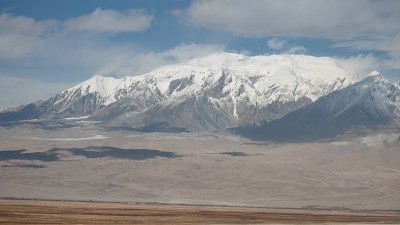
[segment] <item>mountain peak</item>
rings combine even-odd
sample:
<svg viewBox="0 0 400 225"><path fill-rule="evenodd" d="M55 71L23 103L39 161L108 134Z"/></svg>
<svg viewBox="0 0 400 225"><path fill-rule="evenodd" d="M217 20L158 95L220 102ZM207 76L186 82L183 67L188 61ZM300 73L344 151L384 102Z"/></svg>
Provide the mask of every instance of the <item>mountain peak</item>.
<svg viewBox="0 0 400 225"><path fill-rule="evenodd" d="M88 81L101 81L105 80L109 78L114 78L112 77L107 77L97 74L94 75L87 80Z"/></svg>
<svg viewBox="0 0 400 225"><path fill-rule="evenodd" d="M385 84L390 83L382 74L377 71L374 71L369 74L363 79L362 78L361 83L365 82L370 83L381 84Z"/></svg>
<svg viewBox="0 0 400 225"><path fill-rule="evenodd" d="M89 92L95 92L105 88L108 84L111 84L117 80L116 78L112 77L107 77L99 75L95 75L85 81L69 89L74 89L82 87L84 89L90 88Z"/></svg>
<svg viewBox="0 0 400 225"><path fill-rule="evenodd" d="M99 75L95 75L83 82L67 90L67 92L73 92L77 90L80 90L82 96L84 96L91 93L96 93L108 99L107 103L110 103L116 100L113 97L115 93L115 91L120 82L119 79L117 79L113 77L107 77Z"/></svg>
<svg viewBox="0 0 400 225"><path fill-rule="evenodd" d="M372 71L372 72L367 75L369 76L383 76L380 72L375 70L376 71Z"/></svg>

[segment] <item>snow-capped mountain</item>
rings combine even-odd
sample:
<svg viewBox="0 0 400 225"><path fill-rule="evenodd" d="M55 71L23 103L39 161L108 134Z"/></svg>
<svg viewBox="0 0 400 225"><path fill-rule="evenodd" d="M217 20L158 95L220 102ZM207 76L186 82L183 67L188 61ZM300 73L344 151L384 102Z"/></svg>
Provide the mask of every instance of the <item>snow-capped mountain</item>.
<svg viewBox="0 0 400 225"><path fill-rule="evenodd" d="M333 138L342 135L350 136L353 135L361 135L368 132L376 131L380 129L400 129L400 87L398 83L392 84L377 72L373 72L369 76L358 82L346 88L331 93L322 97L313 103L305 107L291 113L280 119L271 122L259 127L249 127L236 130L242 134L257 139L273 139L277 140L298 139Z"/></svg>
<svg viewBox="0 0 400 225"><path fill-rule="evenodd" d="M265 121L271 121L282 117L289 113L313 102L322 96L348 86L354 82L352 76L336 64L334 59L327 57L316 57L301 55L246 56L232 53L216 53L206 57L198 58L185 62L160 68L140 76L134 76L117 79L109 77L95 76L86 81L67 90L46 101L41 101L0 113L0 120L13 120L39 118L55 118L89 116L91 119L113 121L113 124L121 124L137 127L148 126L161 123L170 126L186 128L190 130L200 130L232 127L242 125L259 124Z"/></svg>

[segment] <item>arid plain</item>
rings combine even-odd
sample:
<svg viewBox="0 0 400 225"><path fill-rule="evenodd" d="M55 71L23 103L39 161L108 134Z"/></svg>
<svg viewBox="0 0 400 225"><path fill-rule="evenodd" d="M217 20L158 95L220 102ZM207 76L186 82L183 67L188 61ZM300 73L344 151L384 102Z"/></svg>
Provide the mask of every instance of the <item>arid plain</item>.
<svg viewBox="0 0 400 225"><path fill-rule="evenodd" d="M307 210L374 210L398 213L400 208L400 148L399 134L379 134L363 138L332 142L324 141L309 143L284 143L256 142L224 132L190 133L146 133L129 130L105 128L100 124L77 120L66 120L62 121L33 121L16 124L3 125L0 130L0 198L116 202L227 206L300 209Z"/></svg>
<svg viewBox="0 0 400 225"><path fill-rule="evenodd" d="M66 120L62 122L46 122L45 126L39 121L15 125L3 126L0 131L1 150L0 155L0 197L40 199L78 200L188 204L297 208L340 208L378 210L400 210L400 167L399 134L379 135L339 142L289 143L284 144L253 141L225 133L144 133L132 131L104 128L100 124Z"/></svg>

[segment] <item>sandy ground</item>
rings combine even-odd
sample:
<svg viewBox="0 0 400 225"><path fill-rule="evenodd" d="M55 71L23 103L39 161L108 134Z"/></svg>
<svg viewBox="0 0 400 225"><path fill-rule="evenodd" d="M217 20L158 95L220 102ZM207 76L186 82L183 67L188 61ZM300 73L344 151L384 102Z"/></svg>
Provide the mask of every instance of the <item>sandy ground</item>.
<svg viewBox="0 0 400 225"><path fill-rule="evenodd" d="M107 131L92 124L45 128L31 124L14 127L0 127L0 197L43 199L83 200L180 204L190 204L298 208L312 209L319 208L341 209L396 210L400 209L400 146L398 134L383 135L354 140L343 140L335 142L301 143L278 143L256 142L223 133L141 133L130 131Z"/></svg>
<svg viewBox="0 0 400 225"><path fill-rule="evenodd" d="M323 224L400 224L400 215L392 212L351 212L329 211L282 210L251 208L202 206L166 205L134 205L115 203L94 203L50 201L0 200L0 224L115 224L172 224L176 225L185 224L206 224L210 225L215 224Z"/></svg>

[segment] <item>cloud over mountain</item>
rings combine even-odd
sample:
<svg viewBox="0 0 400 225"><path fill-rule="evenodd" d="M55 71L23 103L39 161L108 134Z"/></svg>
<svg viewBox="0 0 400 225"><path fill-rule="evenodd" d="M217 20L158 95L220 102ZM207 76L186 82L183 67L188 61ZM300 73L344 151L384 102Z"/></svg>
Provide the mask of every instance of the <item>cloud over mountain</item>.
<svg viewBox="0 0 400 225"><path fill-rule="evenodd" d="M141 32L145 30L150 27L153 16L143 10L137 9L132 9L124 11L110 10L105 10L98 8L96 10L89 14L70 19L65 22L65 25L68 29L80 31L97 32L113 33L134 32Z"/></svg>
<svg viewBox="0 0 400 225"><path fill-rule="evenodd" d="M400 2L396 1L362 1L354 0L344 1L324 0L320 1L306 0L297 0L293 1L287 0L280 1L268 0L251 0L247 1L233 0L200 0L193 1L188 11L188 15L194 25L214 29L220 29L232 32L238 35L249 36L276 36L309 37L322 37L336 39L347 39L360 36L390 34L395 30L399 30L400 12Z"/></svg>

